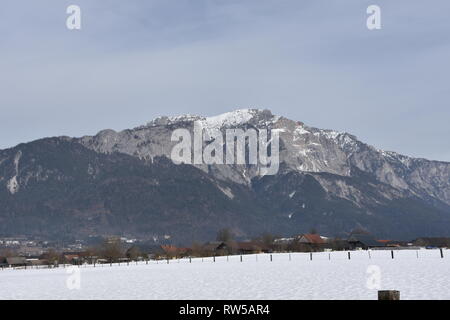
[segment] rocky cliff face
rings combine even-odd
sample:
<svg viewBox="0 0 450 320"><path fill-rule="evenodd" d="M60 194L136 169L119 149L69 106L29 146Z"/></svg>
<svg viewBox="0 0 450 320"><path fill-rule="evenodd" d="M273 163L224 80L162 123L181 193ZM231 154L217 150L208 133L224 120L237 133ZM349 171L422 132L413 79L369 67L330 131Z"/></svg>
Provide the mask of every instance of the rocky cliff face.
<svg viewBox="0 0 450 320"><path fill-rule="evenodd" d="M170 153L174 144L170 139L173 130L179 128L186 128L192 130L194 121L199 121L205 129L216 129L223 130L233 128L246 129L250 128L278 130L282 144L280 161L285 167L285 171L306 172L321 172L330 173L342 176L352 176L352 171L357 169L372 175L380 182L388 184L397 189L407 191L425 198L433 197L450 205L450 163L411 158L396 153L379 150L360 141L351 134L309 127L300 122L273 115L267 110L250 109L232 112L215 117L184 116L172 118L163 117L155 120L141 127L121 132L115 132L111 130L102 131L97 136L80 138L79 142L88 148L103 153L109 153L118 152L127 154L143 159L152 159L158 156L170 157ZM214 176L225 180L230 179L238 183L249 183L256 175L257 170L248 170L248 166L227 166L211 171ZM198 166L206 171L205 166Z"/></svg>
<svg viewBox="0 0 450 320"><path fill-rule="evenodd" d="M119 132L104 130L93 136L78 138L64 137L40 140L0 152L0 223L0 232L6 233L16 231L30 233L60 232L62 220L71 222L64 226L73 225L66 233L76 235L103 234L108 232L158 236L168 234L182 241L211 237L221 227L231 227L244 238L266 231L282 234L302 232L314 227L333 236L359 226L385 237L412 237L422 235L450 235L450 163L418 159L376 149L360 141L351 134L313 128L297 121L274 115L268 110L249 109L236 111L213 117L187 116L158 118L141 127ZM180 128L193 131L195 121L206 131L236 129L276 130L280 137L280 171L274 176L259 176L259 165L175 165L169 160L172 149L176 142L171 141L172 131ZM39 221L48 221L49 230Z"/></svg>

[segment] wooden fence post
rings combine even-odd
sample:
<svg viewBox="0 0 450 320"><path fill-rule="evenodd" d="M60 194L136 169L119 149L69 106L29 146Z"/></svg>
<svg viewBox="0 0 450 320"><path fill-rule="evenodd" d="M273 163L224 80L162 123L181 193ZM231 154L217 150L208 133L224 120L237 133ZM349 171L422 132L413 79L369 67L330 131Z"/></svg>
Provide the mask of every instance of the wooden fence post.
<svg viewBox="0 0 450 320"><path fill-rule="evenodd" d="M444 258L443 251L442 247L441 249L440 247L440 252L441 258Z"/></svg>
<svg viewBox="0 0 450 320"><path fill-rule="evenodd" d="M312 262L312 256L313 258L312 252L310 252L310 259Z"/></svg>
<svg viewBox="0 0 450 320"><path fill-rule="evenodd" d="M241 254L240 257L240 262L243 262L243 259Z"/></svg>
<svg viewBox="0 0 450 320"><path fill-rule="evenodd" d="M400 291L394 290L381 290L383 291L378 291L378 300L400 300Z"/></svg>
<svg viewBox="0 0 450 320"><path fill-rule="evenodd" d="M391 258L394 259L394 253L392 249L391 252Z"/></svg>
<svg viewBox="0 0 450 320"><path fill-rule="evenodd" d="M273 259L272 254L270 254L270 260L272 263Z"/></svg>
<svg viewBox="0 0 450 320"><path fill-rule="evenodd" d="M351 254L349 250L348 254L348 258L350 261L351 257Z"/></svg>

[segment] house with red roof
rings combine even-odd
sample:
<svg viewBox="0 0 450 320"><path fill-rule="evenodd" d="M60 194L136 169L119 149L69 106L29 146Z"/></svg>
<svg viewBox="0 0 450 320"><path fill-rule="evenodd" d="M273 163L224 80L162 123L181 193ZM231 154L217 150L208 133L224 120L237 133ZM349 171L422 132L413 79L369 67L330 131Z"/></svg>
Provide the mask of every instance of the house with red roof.
<svg viewBox="0 0 450 320"><path fill-rule="evenodd" d="M312 244L320 245L325 243L325 240L318 234L302 234L304 235L300 235L298 238L299 243Z"/></svg>

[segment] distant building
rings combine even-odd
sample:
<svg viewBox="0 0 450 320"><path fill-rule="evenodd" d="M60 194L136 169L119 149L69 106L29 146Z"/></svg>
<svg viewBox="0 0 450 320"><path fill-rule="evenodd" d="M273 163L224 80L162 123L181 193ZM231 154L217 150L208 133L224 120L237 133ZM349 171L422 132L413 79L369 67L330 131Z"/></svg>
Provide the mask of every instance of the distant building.
<svg viewBox="0 0 450 320"><path fill-rule="evenodd" d="M387 246L385 244L376 240L372 235L368 234L354 234L349 237L348 241L349 245L350 243L351 249L355 249L360 248L366 250L370 248L383 247Z"/></svg>
<svg viewBox="0 0 450 320"><path fill-rule="evenodd" d="M274 240L274 244L288 244L292 243L295 239L296 238L278 238Z"/></svg>
<svg viewBox="0 0 450 320"><path fill-rule="evenodd" d="M298 237L298 242L301 243L309 244L320 245L325 243L325 241L320 235L316 234L303 234Z"/></svg>
<svg viewBox="0 0 450 320"><path fill-rule="evenodd" d="M425 247L448 248L450 248L450 238L448 237L422 237L424 238L419 238L413 241L414 246Z"/></svg>
<svg viewBox="0 0 450 320"><path fill-rule="evenodd" d="M238 254L255 254L259 253L268 252L270 251L269 248L262 243L260 242L249 241L247 242L237 242L236 245L236 249Z"/></svg>
<svg viewBox="0 0 450 320"><path fill-rule="evenodd" d="M6 264L11 267L21 267L29 265L28 261L23 257L7 257L6 260Z"/></svg>
<svg viewBox="0 0 450 320"><path fill-rule="evenodd" d="M80 261L80 255L78 254L70 253L68 254L63 254L63 259L64 263L73 264L78 264Z"/></svg>
<svg viewBox="0 0 450 320"><path fill-rule="evenodd" d="M39 259L27 259L28 264L31 266L37 266L48 265L48 261L47 260Z"/></svg>
<svg viewBox="0 0 450 320"><path fill-rule="evenodd" d="M166 256L169 257L177 258L187 256L190 254L191 249L189 248L181 248L171 245L161 245L161 247Z"/></svg>
<svg viewBox="0 0 450 320"><path fill-rule="evenodd" d="M17 250L18 254L22 256L31 257L35 256L34 257L42 255L44 253L44 249L40 247L33 247L23 246L18 249Z"/></svg>
<svg viewBox="0 0 450 320"><path fill-rule="evenodd" d="M203 245L202 249L207 252L210 252L215 253L220 251L227 250L228 248L227 244L225 242L217 241L213 241L211 242L207 242L207 243Z"/></svg>

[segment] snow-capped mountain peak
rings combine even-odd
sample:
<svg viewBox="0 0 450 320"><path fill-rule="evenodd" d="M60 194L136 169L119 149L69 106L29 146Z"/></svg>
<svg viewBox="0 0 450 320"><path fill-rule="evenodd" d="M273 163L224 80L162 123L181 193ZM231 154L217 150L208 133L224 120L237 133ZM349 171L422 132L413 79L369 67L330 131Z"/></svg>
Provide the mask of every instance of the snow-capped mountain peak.
<svg viewBox="0 0 450 320"><path fill-rule="evenodd" d="M203 116L186 114L186 115L167 117L169 116L161 116L149 122L145 127L160 126L179 124L189 122L199 121L204 128L213 129L218 129L241 126L247 123L267 125L270 122L276 122L280 117L273 115L268 109L240 109L225 113L215 116L211 116L207 117Z"/></svg>

